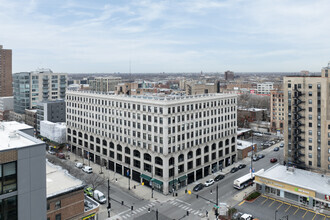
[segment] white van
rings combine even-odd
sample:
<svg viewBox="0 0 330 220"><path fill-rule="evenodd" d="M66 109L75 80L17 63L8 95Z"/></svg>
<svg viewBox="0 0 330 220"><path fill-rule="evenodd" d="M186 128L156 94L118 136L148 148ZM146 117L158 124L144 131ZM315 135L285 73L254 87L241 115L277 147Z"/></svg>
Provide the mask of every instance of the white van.
<svg viewBox="0 0 330 220"><path fill-rule="evenodd" d="M92 167L86 166L82 168L83 171L87 173L92 173L93 172Z"/></svg>
<svg viewBox="0 0 330 220"><path fill-rule="evenodd" d="M98 190L94 190L93 194L93 198L97 201L102 204L106 203L107 200L104 194Z"/></svg>

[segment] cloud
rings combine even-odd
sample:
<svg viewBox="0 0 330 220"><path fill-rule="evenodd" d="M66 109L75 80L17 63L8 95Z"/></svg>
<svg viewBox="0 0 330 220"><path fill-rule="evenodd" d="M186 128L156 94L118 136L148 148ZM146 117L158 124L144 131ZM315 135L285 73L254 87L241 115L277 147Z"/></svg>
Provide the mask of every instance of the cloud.
<svg viewBox="0 0 330 220"><path fill-rule="evenodd" d="M212 71L222 71L231 68L241 72L248 71L298 71L309 62L310 71L318 71L329 59L330 46L328 40L330 18L328 14L330 7L330 2L323 0L309 1L305 0L295 1L281 0L277 1L263 0L250 1L232 0L217 1L213 0L169 1L111 1L61 0L44 2L35 0L27 1L18 1L0 0L0 24L1 28L0 43L6 48L13 48L13 71L31 71L37 67L50 67L59 72L127 72L129 60L132 60L132 70L138 72L157 72Z"/></svg>

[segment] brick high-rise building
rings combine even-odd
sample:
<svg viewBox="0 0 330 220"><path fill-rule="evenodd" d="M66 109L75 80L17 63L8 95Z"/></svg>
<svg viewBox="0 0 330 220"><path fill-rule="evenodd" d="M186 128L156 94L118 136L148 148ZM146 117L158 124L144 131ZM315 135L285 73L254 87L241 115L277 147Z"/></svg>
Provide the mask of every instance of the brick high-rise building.
<svg viewBox="0 0 330 220"><path fill-rule="evenodd" d="M284 119L284 98L283 91L276 90L272 90L271 93L271 103L270 107L271 113L270 119L271 123L271 131L274 132L278 132L283 133Z"/></svg>
<svg viewBox="0 0 330 220"><path fill-rule="evenodd" d="M284 154L286 162L291 162L299 167L306 168L304 167L321 169L329 171L330 169L330 83L330 79L329 75L330 69L330 62L327 67L323 68L321 76L312 76L304 75L284 77L284 110L285 116L284 131L285 145Z"/></svg>
<svg viewBox="0 0 330 220"><path fill-rule="evenodd" d="M12 50L8 49L3 49L3 47L4 46L0 45L0 97L11 96L13 95L12 82Z"/></svg>

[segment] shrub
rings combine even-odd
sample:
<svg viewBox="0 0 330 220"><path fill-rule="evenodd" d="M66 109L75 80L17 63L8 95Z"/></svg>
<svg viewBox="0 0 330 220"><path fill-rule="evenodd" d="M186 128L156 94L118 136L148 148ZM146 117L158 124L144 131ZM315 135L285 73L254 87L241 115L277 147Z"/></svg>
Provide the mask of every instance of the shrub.
<svg viewBox="0 0 330 220"><path fill-rule="evenodd" d="M251 200L256 199L259 195L260 197L260 193L258 192L254 192L252 193L248 196L247 196L246 200L250 201Z"/></svg>

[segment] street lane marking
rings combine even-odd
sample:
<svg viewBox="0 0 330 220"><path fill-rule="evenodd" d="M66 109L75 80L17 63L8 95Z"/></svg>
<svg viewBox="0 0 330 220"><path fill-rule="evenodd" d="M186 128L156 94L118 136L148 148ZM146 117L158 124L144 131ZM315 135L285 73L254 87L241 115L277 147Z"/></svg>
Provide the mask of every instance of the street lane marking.
<svg viewBox="0 0 330 220"><path fill-rule="evenodd" d="M283 204L282 202L277 208L277 211Z"/></svg>
<svg viewBox="0 0 330 220"><path fill-rule="evenodd" d="M275 200L268 206L268 207L272 206L272 205L275 201Z"/></svg>
<svg viewBox="0 0 330 220"><path fill-rule="evenodd" d="M298 212L299 208L298 207L296 211L295 211L293 215L294 215Z"/></svg>
<svg viewBox="0 0 330 220"><path fill-rule="evenodd" d="M304 218L308 211L308 209L302 217L303 218Z"/></svg>
<svg viewBox="0 0 330 220"><path fill-rule="evenodd" d="M179 199L175 199L178 201L185 204L190 206L191 204L183 201Z"/></svg>
<svg viewBox="0 0 330 220"><path fill-rule="evenodd" d="M314 217L311 219L314 220L314 218L315 218L317 214L315 213Z"/></svg>
<svg viewBox="0 0 330 220"><path fill-rule="evenodd" d="M182 203L180 206L179 204L179 208L180 208L184 205Z"/></svg>
<svg viewBox="0 0 330 220"><path fill-rule="evenodd" d="M239 203L239 207L240 206L245 203L245 200L243 200L243 201Z"/></svg>
<svg viewBox="0 0 330 220"><path fill-rule="evenodd" d="M263 205L268 199L267 197L261 204Z"/></svg>
<svg viewBox="0 0 330 220"><path fill-rule="evenodd" d="M292 205L290 203L289 207L284 211L287 212L289 210Z"/></svg>

